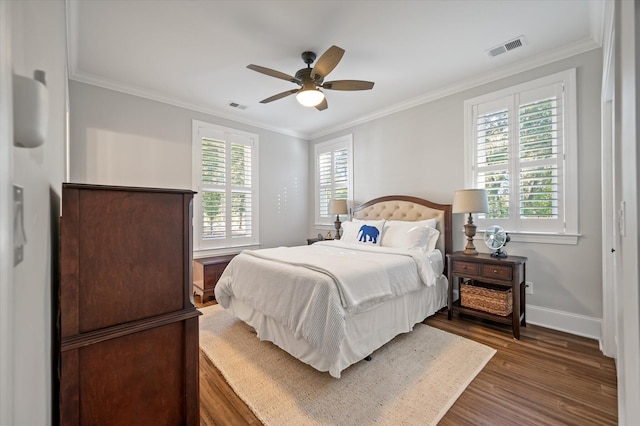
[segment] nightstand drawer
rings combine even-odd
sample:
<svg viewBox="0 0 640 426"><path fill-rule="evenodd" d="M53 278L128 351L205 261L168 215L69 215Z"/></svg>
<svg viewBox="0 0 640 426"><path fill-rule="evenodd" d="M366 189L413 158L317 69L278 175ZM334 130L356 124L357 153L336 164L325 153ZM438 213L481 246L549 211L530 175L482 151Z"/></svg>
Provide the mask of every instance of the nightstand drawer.
<svg viewBox="0 0 640 426"><path fill-rule="evenodd" d="M488 278L512 281L512 266L497 265L487 264L482 264L482 276Z"/></svg>
<svg viewBox="0 0 640 426"><path fill-rule="evenodd" d="M463 261L455 260L452 267L454 273L460 273L464 275L479 275L479 264L472 262L467 262Z"/></svg>

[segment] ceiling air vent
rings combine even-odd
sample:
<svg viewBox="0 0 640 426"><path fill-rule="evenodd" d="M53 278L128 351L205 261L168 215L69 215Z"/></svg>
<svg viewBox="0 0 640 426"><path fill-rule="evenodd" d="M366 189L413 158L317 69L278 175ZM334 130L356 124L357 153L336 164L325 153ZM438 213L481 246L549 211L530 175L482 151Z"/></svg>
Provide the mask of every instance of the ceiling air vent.
<svg viewBox="0 0 640 426"><path fill-rule="evenodd" d="M242 109L240 110L244 110L248 107L247 106L239 104L235 102L232 101L227 104L227 105L233 108Z"/></svg>
<svg viewBox="0 0 640 426"><path fill-rule="evenodd" d="M511 40L487 50L488 56L494 57L501 54L526 45L525 41L524 36L520 36L512 40Z"/></svg>

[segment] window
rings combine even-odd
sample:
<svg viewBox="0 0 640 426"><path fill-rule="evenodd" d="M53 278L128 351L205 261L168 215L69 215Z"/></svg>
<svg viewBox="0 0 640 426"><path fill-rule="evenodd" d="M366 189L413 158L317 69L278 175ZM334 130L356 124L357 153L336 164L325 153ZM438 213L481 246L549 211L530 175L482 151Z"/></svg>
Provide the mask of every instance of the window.
<svg viewBox="0 0 640 426"><path fill-rule="evenodd" d="M497 224L511 232L532 233L577 234L577 176L575 84L575 68L501 91L465 101L466 157L470 174L467 178L467 187L487 189L489 212L478 216L477 224L481 228Z"/></svg>
<svg viewBox="0 0 640 426"><path fill-rule="evenodd" d="M251 245L258 243L258 191L257 180L258 136L253 134L194 120L192 129L193 147L193 187L197 193L194 199L194 249L200 250Z"/></svg>
<svg viewBox="0 0 640 426"><path fill-rule="evenodd" d="M316 224L332 224L334 219L329 213L328 208L330 199L352 199L352 174L353 170L352 161L352 135L347 135L342 137L318 144L314 146L316 192L315 197L315 220Z"/></svg>

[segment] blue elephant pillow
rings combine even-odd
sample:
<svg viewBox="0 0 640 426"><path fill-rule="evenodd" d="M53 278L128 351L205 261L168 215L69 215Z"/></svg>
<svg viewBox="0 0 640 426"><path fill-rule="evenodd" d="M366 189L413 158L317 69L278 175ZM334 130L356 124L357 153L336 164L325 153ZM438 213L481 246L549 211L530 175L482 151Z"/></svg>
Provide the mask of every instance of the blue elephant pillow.
<svg viewBox="0 0 640 426"><path fill-rule="evenodd" d="M381 246L382 234L385 220L361 220L355 219L350 222L344 222L342 225L344 232L342 237L342 241L350 243L356 243Z"/></svg>

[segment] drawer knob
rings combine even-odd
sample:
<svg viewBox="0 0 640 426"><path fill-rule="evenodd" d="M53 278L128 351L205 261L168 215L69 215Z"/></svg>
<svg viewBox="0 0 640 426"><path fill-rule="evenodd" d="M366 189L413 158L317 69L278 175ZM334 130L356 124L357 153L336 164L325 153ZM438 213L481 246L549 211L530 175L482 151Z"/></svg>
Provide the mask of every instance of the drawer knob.
<svg viewBox="0 0 640 426"><path fill-rule="evenodd" d="M467 266L465 265L464 264L462 268L464 269L467 269Z"/></svg>
<svg viewBox="0 0 640 426"><path fill-rule="evenodd" d="M497 269L496 271L494 268L493 273L497 273Z"/></svg>

